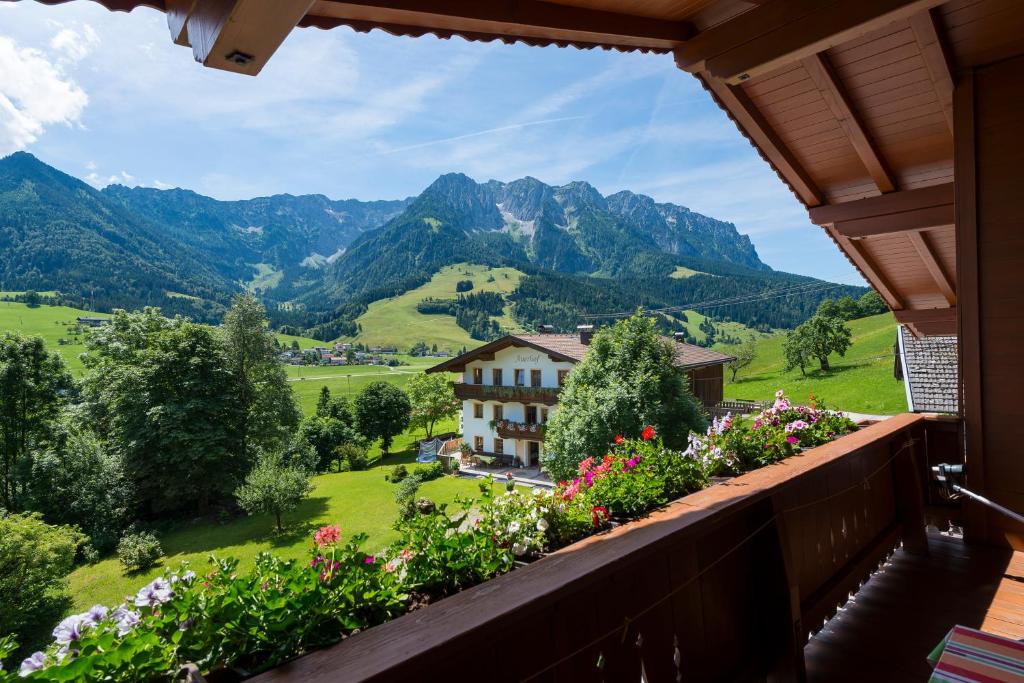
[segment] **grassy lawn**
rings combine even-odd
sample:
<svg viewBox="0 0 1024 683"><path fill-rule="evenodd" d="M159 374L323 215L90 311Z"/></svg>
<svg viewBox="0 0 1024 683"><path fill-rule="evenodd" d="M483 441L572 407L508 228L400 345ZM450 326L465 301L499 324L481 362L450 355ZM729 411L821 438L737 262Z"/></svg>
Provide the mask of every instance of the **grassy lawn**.
<svg viewBox="0 0 1024 683"><path fill-rule="evenodd" d="M848 411L875 414L895 414L907 410L903 383L893 378L893 348L896 322L891 314L883 314L852 321L848 323L853 333L853 342L844 359L836 355L830 356L831 372L823 373L818 369L809 370L805 378L798 369L783 373L785 362L782 352L783 334L772 335L759 341L757 358L752 365L741 371L735 383L730 383L728 369L726 375L725 398L764 400L772 398L775 391L781 388L793 399L805 402L811 392L831 407ZM719 346L720 350L728 352L730 346Z"/></svg>
<svg viewBox="0 0 1024 683"><path fill-rule="evenodd" d="M415 435L407 434L397 439L392 453L383 465L359 472L322 474L314 479L315 489L297 511L285 515L286 530L280 535L275 531L273 518L269 515L237 518L221 525L204 521L170 531L160 536L165 556L159 566L138 574L126 574L114 556L93 564L80 567L71 574L70 582L76 610L85 609L94 604L116 604L168 567L176 567L180 561L188 561L197 572L204 572L210 555L238 558L243 570L251 566L257 553L267 551L286 558L303 557L309 547L312 531L325 524L339 524L345 537L361 532L370 535L365 547L370 553L379 550L397 538L392 526L399 512L393 497L398 486L385 481L383 476L396 463L415 463L415 454L411 447L412 441L423 436L422 432ZM479 483L475 480L446 476L423 484L419 493L439 503L452 503L457 496L472 497L479 493ZM453 430L458 425L454 422L438 426L440 431Z"/></svg>
<svg viewBox="0 0 1024 683"><path fill-rule="evenodd" d="M410 364L392 368L384 366L288 366L287 370L293 391L304 413L309 414L313 412L322 387L327 385L333 396L345 396L350 400L369 383L384 380L403 388L410 378L444 359L434 358L417 358L402 356L400 358Z"/></svg>
<svg viewBox="0 0 1024 683"><path fill-rule="evenodd" d="M468 264L457 264L441 269L428 283L398 296L374 302L356 322L362 326L362 332L354 338L345 338L346 341L359 341L370 346L393 345L404 351L417 341L423 341L429 345L437 344L439 349L457 352L464 346L472 348L483 343L472 339L466 331L457 325L453 316L420 314L416 309L417 304L427 298L451 299L457 296L456 283L461 280L471 279L474 284L473 292L490 291L508 294L515 290L522 276L521 272L512 268L497 268ZM518 327L507 310L495 319L506 330L516 331Z"/></svg>
<svg viewBox="0 0 1024 683"><path fill-rule="evenodd" d="M19 303L0 301L0 333L7 331L18 331L27 336L39 336L43 338L49 350L56 350L60 352L69 368L76 377L80 377L84 371L79 355L85 351L84 342L84 334L75 335L73 329L76 325L76 318L80 316L97 317L107 317L106 314L90 312L66 307L42 305L35 308ZM57 343L61 338L72 342L64 346Z"/></svg>

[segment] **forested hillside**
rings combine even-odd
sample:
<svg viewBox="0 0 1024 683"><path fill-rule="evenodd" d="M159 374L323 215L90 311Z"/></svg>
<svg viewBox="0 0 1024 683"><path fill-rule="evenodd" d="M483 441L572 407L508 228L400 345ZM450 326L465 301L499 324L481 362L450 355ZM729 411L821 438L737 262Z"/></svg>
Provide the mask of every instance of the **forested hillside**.
<svg viewBox="0 0 1024 683"><path fill-rule="evenodd" d="M460 264L512 269L525 275L515 290L484 297L470 293L423 305L430 315L448 315L475 340L490 339L510 329L533 329L544 323L566 331L587 320L599 324L636 308L669 309L658 317L662 331L684 331L698 338L683 311L693 310L760 330L792 327L803 321L824 297L859 296L864 290L770 270L759 258L750 240L731 224L624 190L606 197L584 181L554 187L530 177L506 183L493 180L481 184L458 172L441 176L414 199L388 201L332 200L320 195L278 195L241 201L219 201L190 191L111 186L99 191L23 152L0 160L0 290L57 290L57 302L102 311L151 305L208 322L218 321L232 295L248 289L265 302L272 325L283 331L327 340L358 335L360 322L372 304L423 287L444 268Z"/></svg>

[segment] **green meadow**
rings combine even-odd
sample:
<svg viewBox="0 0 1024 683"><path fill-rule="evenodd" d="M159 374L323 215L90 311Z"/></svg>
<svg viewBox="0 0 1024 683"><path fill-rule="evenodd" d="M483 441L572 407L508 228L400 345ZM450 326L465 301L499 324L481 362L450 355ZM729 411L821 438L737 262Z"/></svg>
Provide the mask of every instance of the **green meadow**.
<svg viewBox="0 0 1024 683"><path fill-rule="evenodd" d="M777 389L782 389L794 400L805 402L812 393L831 407L853 412L873 414L895 414L907 410L904 385L893 377L893 348L896 338L896 322L891 314L886 313L848 322L853 334L851 346L843 358L834 353L830 358L831 370L827 373L821 371L816 364L803 376L798 368L784 373L785 362L782 350L785 333L768 336L758 341L758 356L750 366L739 372L736 383L729 382L730 372L726 369L725 398L764 400L771 399ZM735 347L721 344L718 349L726 353Z"/></svg>

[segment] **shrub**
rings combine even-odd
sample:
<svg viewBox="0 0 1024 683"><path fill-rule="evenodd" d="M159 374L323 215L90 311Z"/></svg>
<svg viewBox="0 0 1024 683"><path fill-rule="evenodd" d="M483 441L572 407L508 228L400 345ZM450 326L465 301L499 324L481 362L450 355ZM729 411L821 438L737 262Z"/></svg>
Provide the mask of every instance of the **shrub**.
<svg viewBox="0 0 1024 683"><path fill-rule="evenodd" d="M416 509L415 500L419 487L423 480L419 472L416 472L406 477L399 485L395 495L395 500L399 505L400 509L399 516L400 521L408 520L416 516Z"/></svg>
<svg viewBox="0 0 1024 683"><path fill-rule="evenodd" d="M150 532L127 533L117 545L117 554L120 561L126 571L133 572L140 571L153 566L162 554L162 549L158 539Z"/></svg>
<svg viewBox="0 0 1024 683"><path fill-rule="evenodd" d="M444 465L439 461L417 468L416 473L422 482L430 481L439 478L445 474Z"/></svg>
<svg viewBox="0 0 1024 683"><path fill-rule="evenodd" d="M77 549L85 537L72 527L47 525L37 513L7 514L0 510L0 624L5 634L14 635L25 647L33 647L43 642L51 624L55 622L70 604L66 578L72 568Z"/></svg>
<svg viewBox="0 0 1024 683"><path fill-rule="evenodd" d="M408 475L408 471L404 464L398 464L391 469L390 473L384 478L392 483L398 483L405 479Z"/></svg>
<svg viewBox="0 0 1024 683"><path fill-rule="evenodd" d="M356 443L351 442L343 444L336 449L336 454L340 464L339 471L359 471L367 469L370 461L365 448Z"/></svg>

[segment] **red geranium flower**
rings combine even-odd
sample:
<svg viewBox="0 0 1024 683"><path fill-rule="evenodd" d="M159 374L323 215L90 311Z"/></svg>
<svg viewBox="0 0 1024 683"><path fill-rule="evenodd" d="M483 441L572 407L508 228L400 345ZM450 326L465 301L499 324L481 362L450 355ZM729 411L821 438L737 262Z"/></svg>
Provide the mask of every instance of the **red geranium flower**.
<svg viewBox="0 0 1024 683"><path fill-rule="evenodd" d="M656 432L653 426L649 425L642 432L641 436L644 441L648 441L652 439L656 436Z"/></svg>
<svg viewBox="0 0 1024 683"><path fill-rule="evenodd" d="M340 528L336 525L328 525L320 528L314 535L314 541L317 546L324 547L337 542L340 540Z"/></svg>
<svg viewBox="0 0 1024 683"><path fill-rule="evenodd" d="M609 517L607 508L603 506L594 506L591 511L592 517L592 525L599 528Z"/></svg>
<svg viewBox="0 0 1024 683"><path fill-rule="evenodd" d="M615 435L614 438L614 443L617 444L621 444L624 442L624 438L620 435Z"/></svg>

